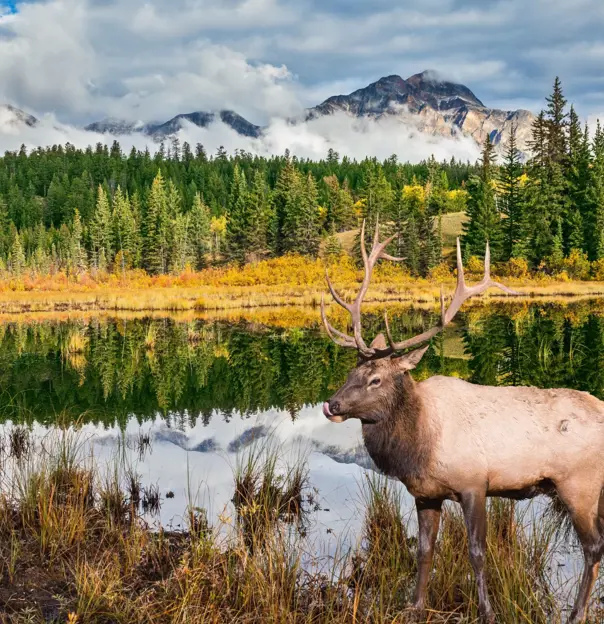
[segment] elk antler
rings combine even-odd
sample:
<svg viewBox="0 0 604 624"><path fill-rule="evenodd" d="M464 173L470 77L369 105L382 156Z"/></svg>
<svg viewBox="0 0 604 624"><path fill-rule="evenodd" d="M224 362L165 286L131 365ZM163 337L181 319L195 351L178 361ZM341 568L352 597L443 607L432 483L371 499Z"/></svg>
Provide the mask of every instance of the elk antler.
<svg viewBox="0 0 604 624"><path fill-rule="evenodd" d="M385 253L385 249L392 241L396 235L390 237L379 244L379 222L376 218L376 224L372 249L368 256L365 244L365 221L362 222L360 243L365 272L360 289L354 301L350 304L346 303L335 290L326 271L326 279L331 295L338 304L349 312L352 318L354 336L352 337L336 329L328 322L325 311L324 296L321 301L321 311L322 319L328 334L335 343L344 347L357 348L361 356L366 359L371 359L385 356L391 353L391 349L381 349L372 346L368 347L362 338L361 317L361 305L368 289L375 264L381 258L393 261L399 261L404 258L397 258Z"/></svg>
<svg viewBox="0 0 604 624"><path fill-rule="evenodd" d="M371 253L367 256L364 240L365 221L363 221L361 232L361 249L365 270L365 275L359 293L352 304L346 303L334 289L326 271L327 284L334 300L352 315L354 338L334 328L326 319L324 297L321 301L321 311L322 319L328 334L335 343L343 347L357 348L363 359L375 359L388 356L402 350L412 348L428 341L442 331L453 319L465 301L475 295L484 293L488 288L495 287L509 294L516 295L520 294L491 279L490 274L490 250L488 242L486 246L483 279L479 284L470 287L466 286L459 237L457 241L457 286L450 305L445 310L445 299L442 286L440 296L441 317L440 324L414 337L402 342L395 342L392 336L386 312L384 318L389 347L385 349L373 346L368 347L361 336L361 305L368 288L375 263L381 258L397 261L404 259L393 257L383 251L394 238L394 235L379 244L379 225L377 221Z"/></svg>
<svg viewBox="0 0 604 624"><path fill-rule="evenodd" d="M464 302L473 296L484 293L488 288L495 287L509 294L516 295L521 294L510 289L501 283L493 281L490 276L490 250L489 243L486 244L484 267L484 277L480 283L472 287L466 286L459 238L457 238L457 286L450 305L446 310L442 285L440 294L441 312L440 324L412 338L398 343L393 340L386 313L384 315L387 336L391 351L396 352L416 346L431 339L439 333L452 321Z"/></svg>

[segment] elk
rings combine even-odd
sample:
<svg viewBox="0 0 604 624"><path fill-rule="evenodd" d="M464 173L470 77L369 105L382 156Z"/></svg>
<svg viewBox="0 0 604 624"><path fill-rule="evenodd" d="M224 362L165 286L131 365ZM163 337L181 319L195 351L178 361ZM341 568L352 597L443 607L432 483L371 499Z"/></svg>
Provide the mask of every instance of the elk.
<svg viewBox="0 0 604 624"><path fill-rule="evenodd" d="M421 347L450 323L466 300L494 286L510 294L517 294L490 278L490 251L487 243L483 280L475 286L466 286L459 241L457 241L457 286L448 308L441 288L441 320L436 326L408 340L396 343L384 314L386 337L381 333L367 346L361 332L361 308L376 262L381 258L396 260L384 252L394 236L380 243L377 223L370 255L364 246L365 223L361 229L361 248L365 271L359 292L352 304L342 300L326 275L328 287L335 301L351 313L353 336L337 330L327 320L324 299L321 303L321 316L329 337L340 346L358 349L359 361L343 386L322 406L325 417L337 424L354 417L361 422L364 445L377 467L384 473L401 481L415 499L418 521L417 579L411 609L417 614L423 614L443 502L450 499L461 504L469 542L469 556L477 585L481 621L490 624L496 622L485 582L486 497L505 497L522 501L540 494L557 495L567 508L583 550L584 570L569 623L583 623L586 618L589 598L596 579L604 549L604 403L587 393L569 389L541 389L533 387L493 387L476 385L457 378L435 376L418 383L408 373L417 366L430 345Z"/></svg>

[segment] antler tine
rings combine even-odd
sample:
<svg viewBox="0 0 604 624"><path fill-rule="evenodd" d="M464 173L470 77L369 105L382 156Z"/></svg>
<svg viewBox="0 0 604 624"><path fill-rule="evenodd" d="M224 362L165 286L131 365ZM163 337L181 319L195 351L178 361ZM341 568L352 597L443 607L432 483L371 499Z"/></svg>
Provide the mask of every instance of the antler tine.
<svg viewBox="0 0 604 624"><path fill-rule="evenodd" d="M466 285L459 237L457 243L457 286L450 305L446 310L442 285L440 297L441 320L439 325L415 337L399 343L393 341L386 319L387 336L392 350L398 351L416 346L432 338L444 329L453 319L465 301L475 295L484 293L488 288L495 287L509 294L518 295L522 294L509 288L498 282L493 281L490 276L490 248L488 242L485 250L484 275L482 281L477 285L470 287Z"/></svg>
<svg viewBox="0 0 604 624"><path fill-rule="evenodd" d="M330 338L338 345L344 347L350 347L355 348L356 344L353 338L333 327L329 322L327 318L325 308L324 297L322 294L321 301L321 317L326 330Z"/></svg>
<svg viewBox="0 0 604 624"><path fill-rule="evenodd" d="M327 269L326 268L325 274L328 287L332 296L337 303L342 307L351 313L352 306L344 301L339 295L333 286L330 280Z"/></svg>

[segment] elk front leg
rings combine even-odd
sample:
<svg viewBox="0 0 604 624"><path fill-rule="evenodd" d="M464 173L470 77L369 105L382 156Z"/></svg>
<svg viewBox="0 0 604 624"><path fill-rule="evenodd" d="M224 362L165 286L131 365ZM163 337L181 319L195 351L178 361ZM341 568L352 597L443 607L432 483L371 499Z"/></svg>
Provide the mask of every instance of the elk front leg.
<svg viewBox="0 0 604 624"><path fill-rule="evenodd" d="M420 612L424 612L427 586L432 567L434 548L439 528L441 513L442 501L438 500L415 499L416 506L418 517L418 527L417 580L412 607Z"/></svg>
<svg viewBox="0 0 604 624"><path fill-rule="evenodd" d="M486 492L471 492L462 495L461 502L468 536L470 561L475 574L478 592L479 606L479 612L482 621L488 624L495 624L495 618L488 595L485 570L486 550Z"/></svg>

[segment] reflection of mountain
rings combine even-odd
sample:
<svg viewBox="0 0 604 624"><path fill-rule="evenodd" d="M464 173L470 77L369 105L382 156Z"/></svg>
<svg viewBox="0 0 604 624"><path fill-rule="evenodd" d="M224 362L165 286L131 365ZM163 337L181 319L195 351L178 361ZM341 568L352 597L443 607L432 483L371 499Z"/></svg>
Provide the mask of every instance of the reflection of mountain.
<svg viewBox="0 0 604 624"><path fill-rule="evenodd" d="M6 397L18 397L19 401L3 401L1 418L52 423L62 412L107 425L127 422L134 415L141 421L154 420L159 412L172 426L171 435L175 444L184 444L179 428L216 419L227 422L278 409L296 417L304 407L322 402L342 383L355 362L355 353L335 347L324 335L309 330L281 331L257 329L253 332L223 324L183 323L166 320L96 320L87 323L70 321L62 323L5 324L0 333L0 386ZM559 309L534 305L512 317L492 305L480 318L475 311L460 319L460 327L449 330L442 348L438 338L416 372L418 379L435 374L456 375L478 383L573 387L604 397L604 324L598 303L591 312L588 302ZM392 318L393 332L403 339L438 321L430 314L413 310ZM374 335L382 328L380 317L367 318L367 336ZM337 448L321 450L339 461L348 461ZM207 435L195 442L209 448L211 436ZM72 344L81 345L76 354L70 350ZM241 447L248 442L244 437L236 442ZM465 317L470 327L463 329Z"/></svg>

